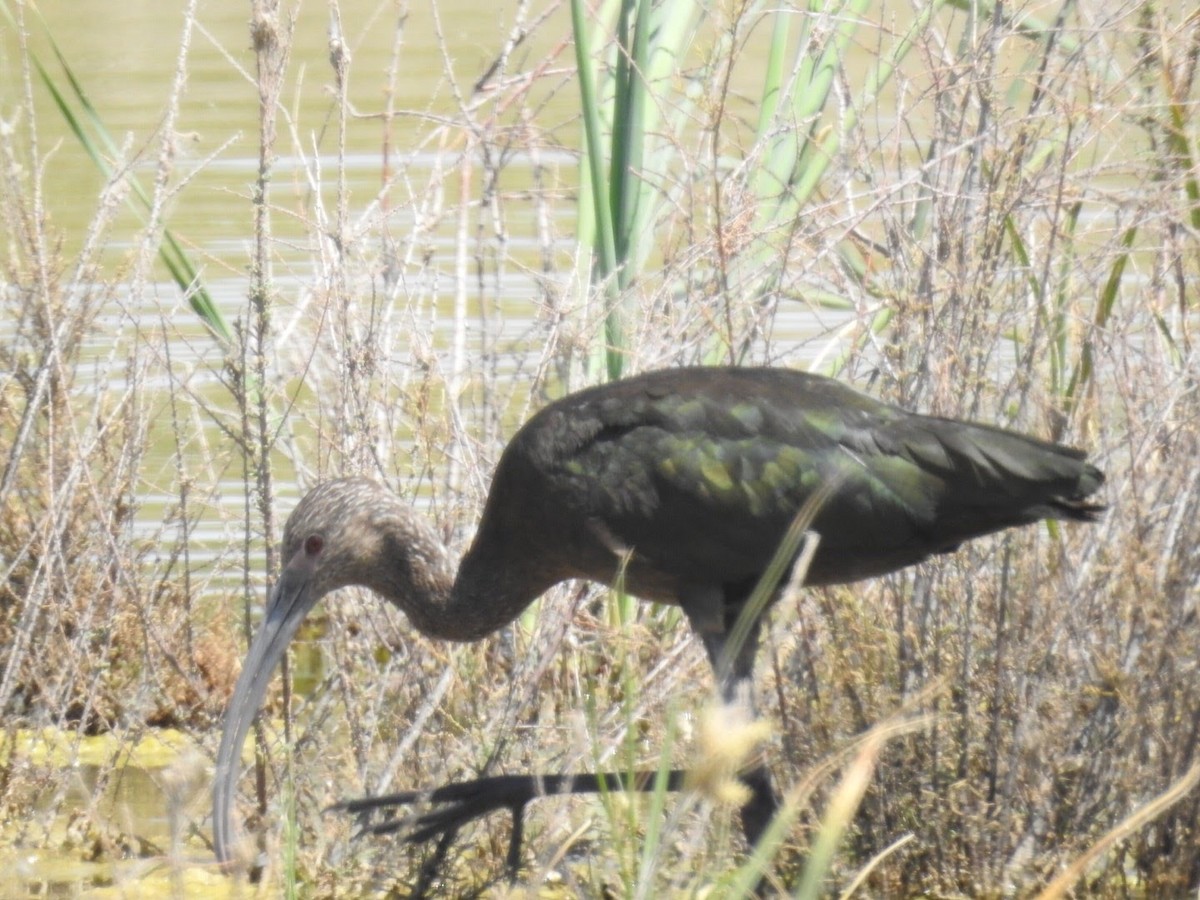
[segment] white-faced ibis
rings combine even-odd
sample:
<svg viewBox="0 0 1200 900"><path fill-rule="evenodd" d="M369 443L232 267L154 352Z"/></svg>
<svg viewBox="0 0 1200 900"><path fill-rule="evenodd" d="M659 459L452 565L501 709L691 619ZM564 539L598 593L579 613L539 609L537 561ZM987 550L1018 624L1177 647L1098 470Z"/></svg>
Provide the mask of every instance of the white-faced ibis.
<svg viewBox="0 0 1200 900"><path fill-rule="evenodd" d="M808 527L820 537L804 580L809 586L843 583L898 570L985 534L1047 518L1095 520L1104 507L1084 502L1103 483L1103 475L1076 450L985 425L909 413L822 377L783 369L689 368L658 371L574 393L546 407L520 429L501 456L474 542L457 567L427 520L371 481L351 478L321 483L305 496L286 522L282 547L284 565L228 707L216 767L213 816L215 854L224 862L233 858L233 805L243 743L273 671L307 612L327 593L348 585L366 586L400 608L421 633L453 641L477 641L511 623L531 601L557 582L577 578L621 585L640 598L680 605L707 650L726 700L747 702L759 623L755 615L746 639L725 658L731 629L797 513L811 496L823 494ZM425 800L435 809L414 820L392 820L367 829L379 833L408 827L411 842L440 837L439 856L461 825L495 809L510 809L515 817L508 865L518 864L523 810L529 800L549 794L596 790L600 776L620 787L619 775L490 777L341 805L355 811ZM748 841L755 842L778 804L766 770L761 767L742 775L752 792L741 818ZM671 773L668 788L681 787L682 773Z"/></svg>

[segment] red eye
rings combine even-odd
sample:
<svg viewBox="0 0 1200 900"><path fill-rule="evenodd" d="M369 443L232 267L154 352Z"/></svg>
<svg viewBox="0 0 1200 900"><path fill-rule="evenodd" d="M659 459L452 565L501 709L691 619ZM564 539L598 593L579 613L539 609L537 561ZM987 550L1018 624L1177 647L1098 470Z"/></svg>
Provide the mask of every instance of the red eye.
<svg viewBox="0 0 1200 900"><path fill-rule="evenodd" d="M324 540L319 534L312 534L306 540L304 545L305 553L310 557L314 557L320 554L324 547Z"/></svg>

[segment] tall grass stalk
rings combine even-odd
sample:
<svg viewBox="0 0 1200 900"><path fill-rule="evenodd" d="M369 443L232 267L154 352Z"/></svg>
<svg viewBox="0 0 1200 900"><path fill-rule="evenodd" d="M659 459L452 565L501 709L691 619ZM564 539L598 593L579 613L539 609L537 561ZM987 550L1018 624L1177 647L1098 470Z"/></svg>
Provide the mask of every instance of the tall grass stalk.
<svg viewBox="0 0 1200 900"><path fill-rule="evenodd" d="M270 388L271 348L274 340L273 309L271 186L276 155L277 119L285 79L294 20L272 0L254 0L249 31L255 55L259 115L258 164L251 197L253 243L248 290L247 316L238 334L240 352L236 364L229 364L231 386L240 417L239 444L245 493L244 531L243 624L247 642L253 635L254 579L261 534L266 537L265 567L271 578L277 570L275 555L275 488L271 458L277 431ZM259 814L265 816L268 808L266 768L269 753L262 726L256 725L256 789ZM283 666L285 741L292 745L290 710L290 668L285 658Z"/></svg>
<svg viewBox="0 0 1200 900"><path fill-rule="evenodd" d="M626 315L622 310L626 295L636 281L640 263L645 257L657 206L651 199L671 156L661 153L647 153L648 134L659 126L664 105L664 88L694 32L698 11L692 0L678 0L656 5L646 0L616 0L616 30L611 78L598 83L594 70L595 54L590 37L596 30L582 0L571 0L572 29L578 71L584 138L579 240L585 245L595 241L591 283L602 288L605 298L605 367L610 380L619 377L624 368ZM647 168L650 159L656 166Z"/></svg>
<svg viewBox="0 0 1200 900"><path fill-rule="evenodd" d="M591 209L594 216L593 232L597 243L597 279L604 289L605 301L605 360L609 379L619 378L622 370L620 348L622 344L620 312L618 306L619 286L616 280L618 264L611 200L612 193L602 167L600 105L592 69L591 52L588 36L590 32L586 18L583 0L572 0L571 10L583 112L588 182L591 188Z"/></svg>

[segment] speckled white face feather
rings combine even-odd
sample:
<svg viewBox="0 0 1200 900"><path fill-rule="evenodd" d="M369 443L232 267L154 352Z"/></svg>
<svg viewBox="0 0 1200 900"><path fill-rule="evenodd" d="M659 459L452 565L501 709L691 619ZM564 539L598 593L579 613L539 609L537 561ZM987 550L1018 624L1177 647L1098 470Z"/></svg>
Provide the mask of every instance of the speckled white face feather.
<svg viewBox="0 0 1200 900"><path fill-rule="evenodd" d="M364 477L325 481L311 490L289 516L284 532L283 558L286 565L314 535L324 543L313 574L314 590L321 595L345 586L360 585L370 588L411 614L415 607L437 607L440 595L449 594L454 578L452 560L429 523L418 513L381 485ZM422 618L419 609L416 613L418 628Z"/></svg>

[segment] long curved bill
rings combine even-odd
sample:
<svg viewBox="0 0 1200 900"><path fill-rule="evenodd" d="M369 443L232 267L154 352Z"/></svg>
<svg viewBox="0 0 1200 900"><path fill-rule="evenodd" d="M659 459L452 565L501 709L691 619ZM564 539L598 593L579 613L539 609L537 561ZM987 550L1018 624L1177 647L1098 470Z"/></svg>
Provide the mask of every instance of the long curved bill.
<svg viewBox="0 0 1200 900"><path fill-rule="evenodd" d="M223 865L233 861L237 834L232 819L238 778L241 770L241 750L274 671L307 613L319 598L312 589L312 577L315 566L302 547L283 570L269 600L265 617L250 647L234 692L226 711L221 742L216 761L213 789L213 833L215 854Z"/></svg>

